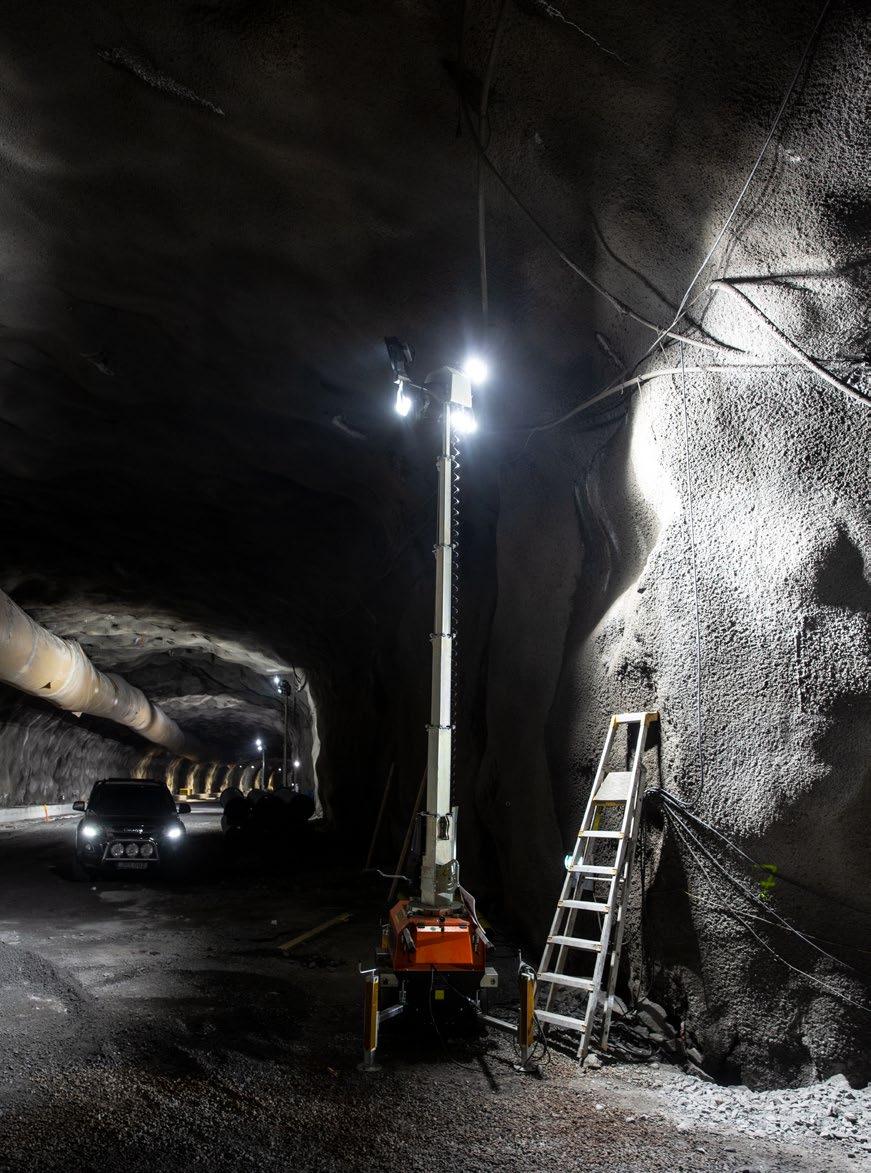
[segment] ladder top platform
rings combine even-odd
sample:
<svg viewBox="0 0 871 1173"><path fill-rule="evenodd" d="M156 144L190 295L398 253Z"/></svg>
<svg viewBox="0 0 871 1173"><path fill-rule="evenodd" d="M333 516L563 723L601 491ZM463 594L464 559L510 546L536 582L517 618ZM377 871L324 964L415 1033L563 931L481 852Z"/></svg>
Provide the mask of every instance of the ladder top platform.
<svg viewBox="0 0 871 1173"><path fill-rule="evenodd" d="M611 771L606 774L599 785L593 798L595 803L626 803L631 795L633 780L633 771ZM639 775L643 782L645 775L643 766Z"/></svg>

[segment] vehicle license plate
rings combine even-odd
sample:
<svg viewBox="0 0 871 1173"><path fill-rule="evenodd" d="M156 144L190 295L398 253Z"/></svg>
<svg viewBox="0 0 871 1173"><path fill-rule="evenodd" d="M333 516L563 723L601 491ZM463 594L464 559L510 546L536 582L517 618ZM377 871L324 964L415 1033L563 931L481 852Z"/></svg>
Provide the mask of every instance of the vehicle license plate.
<svg viewBox="0 0 871 1173"><path fill-rule="evenodd" d="M141 870L147 868L147 863L139 861L122 861L117 864L119 869L137 869Z"/></svg>

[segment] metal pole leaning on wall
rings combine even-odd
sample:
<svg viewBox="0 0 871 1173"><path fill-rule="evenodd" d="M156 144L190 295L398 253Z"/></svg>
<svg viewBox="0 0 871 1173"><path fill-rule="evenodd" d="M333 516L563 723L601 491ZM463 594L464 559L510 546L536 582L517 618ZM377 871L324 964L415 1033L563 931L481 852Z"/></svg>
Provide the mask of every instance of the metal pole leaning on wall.
<svg viewBox="0 0 871 1173"><path fill-rule="evenodd" d="M111 720L134 730L147 740L191 760L201 760L206 754L199 741L184 732L164 711L154 704L139 690L115 674L101 672L90 661L76 642L56 636L30 618L4 593L0 590L0 680L28 694L48 701L61 709Z"/></svg>
<svg viewBox="0 0 871 1173"><path fill-rule="evenodd" d="M411 843L414 827L423 798L428 772L424 770L406 833L394 873L394 877L388 897L388 905L391 905L396 894L404 865Z"/></svg>
<svg viewBox="0 0 871 1173"><path fill-rule="evenodd" d="M364 871L368 871L371 867L376 843L385 811L387 800L391 787L394 774L394 763L391 764L374 828L366 860L364 867Z"/></svg>

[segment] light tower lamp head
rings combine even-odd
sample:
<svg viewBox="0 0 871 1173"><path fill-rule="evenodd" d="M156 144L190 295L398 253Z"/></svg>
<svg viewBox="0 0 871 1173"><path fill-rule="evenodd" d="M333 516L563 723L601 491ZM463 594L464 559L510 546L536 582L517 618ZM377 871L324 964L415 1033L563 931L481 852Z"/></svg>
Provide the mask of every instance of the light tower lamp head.
<svg viewBox="0 0 871 1173"><path fill-rule="evenodd" d="M478 386L486 382L489 377L489 367L487 362L479 355L475 354L471 354L467 356L462 369L472 385Z"/></svg>
<svg viewBox="0 0 871 1173"><path fill-rule="evenodd" d="M473 409L472 382L468 374L452 367L446 366L435 371L428 376L424 385L425 392L445 405L450 414L451 425L454 430L468 434L478 429Z"/></svg>
<svg viewBox="0 0 871 1173"><path fill-rule="evenodd" d="M390 363L397 380L404 380L408 378L408 369L414 362L415 352L413 347L403 342L398 337L392 336L384 339Z"/></svg>
<svg viewBox="0 0 871 1173"><path fill-rule="evenodd" d="M408 380L408 368L413 364L415 352L412 346L402 342L398 337L392 336L384 339L390 363L394 373L397 390L395 402L395 411L402 417L407 417L413 406L413 400L406 394L405 385Z"/></svg>

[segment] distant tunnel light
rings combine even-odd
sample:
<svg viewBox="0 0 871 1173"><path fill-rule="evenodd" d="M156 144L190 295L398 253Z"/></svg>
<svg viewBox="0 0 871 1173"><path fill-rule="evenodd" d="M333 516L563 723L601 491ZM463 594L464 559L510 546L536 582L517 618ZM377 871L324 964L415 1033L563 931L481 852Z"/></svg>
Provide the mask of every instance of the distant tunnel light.
<svg viewBox="0 0 871 1173"><path fill-rule="evenodd" d="M467 357L462 368L464 373L473 385L479 385L486 382L489 377L489 367L486 361L478 355L472 354Z"/></svg>

